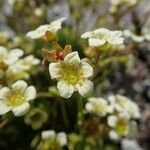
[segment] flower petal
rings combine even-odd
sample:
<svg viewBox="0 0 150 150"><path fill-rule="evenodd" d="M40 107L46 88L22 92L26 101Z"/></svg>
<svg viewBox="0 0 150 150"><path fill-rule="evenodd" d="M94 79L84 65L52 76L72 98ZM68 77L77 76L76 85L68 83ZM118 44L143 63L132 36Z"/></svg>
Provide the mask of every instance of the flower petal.
<svg viewBox="0 0 150 150"><path fill-rule="evenodd" d="M81 96L87 96L93 92L94 86L93 82L89 80L85 80L82 84L83 85L77 85L78 92L79 92Z"/></svg>
<svg viewBox="0 0 150 150"><path fill-rule="evenodd" d="M29 111L30 105L28 102L26 102L21 105L13 108L12 110L15 116L19 116L17 117L24 115Z"/></svg>
<svg viewBox="0 0 150 150"><path fill-rule="evenodd" d="M57 32L60 28L61 30L61 26L62 22L67 18L63 17L61 18L60 18L50 23L50 26L53 32Z"/></svg>
<svg viewBox="0 0 150 150"><path fill-rule="evenodd" d="M9 88L5 87L4 87L0 89L0 100L3 99L1 100L5 99L8 94L9 94L10 90Z"/></svg>
<svg viewBox="0 0 150 150"><path fill-rule="evenodd" d="M104 45L106 41L104 40L94 38L90 38L89 41L89 46L100 46Z"/></svg>
<svg viewBox="0 0 150 150"><path fill-rule="evenodd" d="M49 66L49 71L51 78L52 79L61 77L60 76L60 63L50 63Z"/></svg>
<svg viewBox="0 0 150 150"><path fill-rule="evenodd" d="M44 25L42 25L34 30L29 32L28 32L26 36L32 39L36 39L40 38L45 35L46 31L55 32L61 28L61 25L64 20L65 20L64 16L63 18L57 19L57 20L52 22L52 23Z"/></svg>
<svg viewBox="0 0 150 150"><path fill-rule="evenodd" d="M57 134L57 140L58 140L60 145L63 146L67 144L67 137L65 133L63 132L61 132Z"/></svg>
<svg viewBox="0 0 150 150"><path fill-rule="evenodd" d="M123 138L125 139L121 140L121 150L141 150L144 148L141 148L141 147L137 141L136 138ZM131 133L132 133L132 132L131 131Z"/></svg>
<svg viewBox="0 0 150 150"><path fill-rule="evenodd" d="M33 86L29 86L25 91L26 98L28 101L31 100L35 99L37 94L36 91L35 87Z"/></svg>
<svg viewBox="0 0 150 150"><path fill-rule="evenodd" d="M50 138L55 138L56 133L54 132L56 131L50 130L46 130L48 131L43 131L41 134L43 140L46 140Z"/></svg>
<svg viewBox="0 0 150 150"><path fill-rule="evenodd" d="M144 37L147 41L150 41L150 32L149 34L145 34Z"/></svg>
<svg viewBox="0 0 150 150"><path fill-rule="evenodd" d="M83 74L84 79L85 78L90 77L93 75L93 67L89 64L85 62L82 62L82 67L81 67Z"/></svg>
<svg viewBox="0 0 150 150"><path fill-rule="evenodd" d="M5 62L6 64L10 65L16 62L19 58L20 57L23 55L23 51L20 49L13 49L9 52L8 57Z"/></svg>
<svg viewBox="0 0 150 150"><path fill-rule="evenodd" d="M117 39L123 35L123 32L118 30L114 31L112 31L113 38L114 37L118 38Z"/></svg>
<svg viewBox="0 0 150 150"><path fill-rule="evenodd" d="M72 85L70 85L63 81L59 81L57 84L58 91L61 97L62 96L64 98L70 98L72 95L74 91L74 89Z"/></svg>
<svg viewBox="0 0 150 150"><path fill-rule="evenodd" d="M35 55L29 55L25 57L24 56L23 60L26 64L27 62L27 65L36 65L40 63L41 61L38 59L33 56Z"/></svg>
<svg viewBox="0 0 150 150"><path fill-rule="evenodd" d="M0 47L0 56L6 56L7 54L7 49L5 47L1 46Z"/></svg>
<svg viewBox="0 0 150 150"><path fill-rule="evenodd" d="M115 38L109 43L112 43L114 45L118 45L123 44L124 40L124 38L119 38L115 39Z"/></svg>
<svg viewBox="0 0 150 150"><path fill-rule="evenodd" d="M127 137L131 139L136 139L136 138L138 135L138 129L137 122L135 121L130 121L129 126L129 131L130 131Z"/></svg>
<svg viewBox="0 0 150 150"><path fill-rule="evenodd" d="M93 32L91 31L87 32L86 32L81 35L81 38L86 39L87 38L91 38L93 34Z"/></svg>
<svg viewBox="0 0 150 150"><path fill-rule="evenodd" d="M23 50L16 48L17 49L12 49L9 54L11 58L12 57L20 57L24 54Z"/></svg>
<svg viewBox="0 0 150 150"><path fill-rule="evenodd" d="M32 39L36 39L40 38L45 35L46 31L47 31L51 30L49 28L48 30L49 26L47 23L46 25L42 25L34 30L29 32L28 32L26 36Z"/></svg>
<svg viewBox="0 0 150 150"><path fill-rule="evenodd" d="M134 40L132 41L139 42L143 42L144 41L144 37L135 35L134 34L131 38Z"/></svg>
<svg viewBox="0 0 150 150"><path fill-rule="evenodd" d="M64 61L65 61L71 64L75 65L79 65L81 61L80 59L77 51L70 53L69 54L65 56Z"/></svg>
<svg viewBox="0 0 150 150"><path fill-rule="evenodd" d="M114 130L111 130L109 133L109 137L113 140L119 140L120 137L119 136Z"/></svg>
<svg viewBox="0 0 150 150"><path fill-rule="evenodd" d="M109 116L107 121L109 126L111 127L115 127L116 124L118 119L116 116L110 115L112 116Z"/></svg>
<svg viewBox="0 0 150 150"><path fill-rule="evenodd" d="M111 31L107 30L109 29L104 28L100 28L98 29L97 29L93 31L95 35L96 34L100 34L98 33L105 34L106 34Z"/></svg>
<svg viewBox="0 0 150 150"><path fill-rule="evenodd" d="M123 33L123 35L126 37L131 37L133 35L133 31L132 33L131 31L127 29L128 30L124 30Z"/></svg>
<svg viewBox="0 0 150 150"><path fill-rule="evenodd" d="M27 33L26 36L32 39L36 39L44 35L42 34L38 34L38 33L34 31L31 31Z"/></svg>
<svg viewBox="0 0 150 150"><path fill-rule="evenodd" d="M20 80L16 82L12 85L12 89L17 90L19 90L24 91L27 87L27 83L25 81L21 80Z"/></svg>
<svg viewBox="0 0 150 150"><path fill-rule="evenodd" d="M85 108L87 111L88 112L92 112L93 110L94 109L92 104L90 103L86 103Z"/></svg>
<svg viewBox="0 0 150 150"><path fill-rule="evenodd" d="M9 107L5 104L4 100L0 100L0 115L2 115L10 111L11 107Z"/></svg>
<svg viewBox="0 0 150 150"><path fill-rule="evenodd" d="M114 95L109 95L107 99L108 99L108 101L112 104L110 105L114 105L116 102L116 96Z"/></svg>

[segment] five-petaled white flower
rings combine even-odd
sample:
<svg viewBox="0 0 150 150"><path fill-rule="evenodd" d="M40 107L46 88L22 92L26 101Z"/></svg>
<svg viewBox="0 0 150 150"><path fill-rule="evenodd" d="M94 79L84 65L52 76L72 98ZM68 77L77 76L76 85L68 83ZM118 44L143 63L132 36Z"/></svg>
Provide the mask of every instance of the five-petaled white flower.
<svg viewBox="0 0 150 150"><path fill-rule="evenodd" d="M0 64L1 62L7 65L10 65L16 62L19 58L20 57L23 55L23 51L20 49L13 49L9 51L4 47L2 46L0 46Z"/></svg>
<svg viewBox="0 0 150 150"><path fill-rule="evenodd" d="M27 37L31 38L32 39L36 39L44 37L47 31L54 33L56 33L60 28L61 30L61 26L62 22L66 19L63 17L61 18L60 18L54 21L49 24L39 26L38 28L34 30L27 33Z"/></svg>
<svg viewBox="0 0 150 150"><path fill-rule="evenodd" d="M140 111L138 105L132 101L128 98L124 96L117 94L119 95L110 95L108 98L108 99L113 107L114 107L115 110L121 113L125 113L128 114L129 117L135 119L139 118L140 116Z"/></svg>
<svg viewBox="0 0 150 150"><path fill-rule="evenodd" d="M78 52L72 52L65 56L64 60L56 63L50 63L49 67L49 71L52 79L54 79L54 78L58 80L57 86L59 93L62 97L67 98L71 97L71 96L75 90L79 92L81 96L85 96L92 92L94 87L93 82L87 79L93 75L93 67L84 61L79 58Z"/></svg>
<svg viewBox="0 0 150 150"><path fill-rule="evenodd" d="M28 111L30 107L29 101L35 99L36 97L36 90L34 86L30 86L28 87L26 82L22 80L18 80L20 81L15 82L10 88L6 87L1 88L0 91L0 115L2 115L12 110L15 116L21 116L28 112Z"/></svg>
<svg viewBox="0 0 150 150"><path fill-rule="evenodd" d="M108 116L107 121L109 127L111 128L109 132L109 137L113 140L117 140L121 138L122 137L135 137L133 136L137 135L137 126L136 122L129 119L127 115L123 114L118 115L120 116L114 115L112 115Z"/></svg>
<svg viewBox="0 0 150 150"><path fill-rule="evenodd" d="M89 46L104 46L106 44L109 46L113 47L120 46L123 44L123 40L124 40L122 36L122 31L117 30L115 31L111 31L107 29L103 28L99 28L101 29L97 29L93 31L86 32L80 36L82 37L80 38L87 39L88 37Z"/></svg>
<svg viewBox="0 0 150 150"><path fill-rule="evenodd" d="M106 114L111 113L113 112L113 108L112 106L108 104L108 101L100 97L96 98L97 97L92 97L87 100L90 102L86 103L85 107L87 111L87 112L91 113L95 113L101 116L105 116Z"/></svg>

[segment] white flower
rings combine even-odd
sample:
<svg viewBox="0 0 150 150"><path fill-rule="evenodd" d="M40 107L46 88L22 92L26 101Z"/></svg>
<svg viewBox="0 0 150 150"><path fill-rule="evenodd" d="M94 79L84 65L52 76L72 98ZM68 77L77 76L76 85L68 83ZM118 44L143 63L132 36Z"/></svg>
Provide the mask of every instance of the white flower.
<svg viewBox="0 0 150 150"><path fill-rule="evenodd" d="M115 95L117 96L113 95L111 95L108 97L108 101L109 100L111 104L116 110L117 111L121 113L128 113L129 117L134 118L132 119L136 119L140 117L140 111L138 105L132 101L128 98L124 96L120 95Z"/></svg>
<svg viewBox="0 0 150 150"><path fill-rule="evenodd" d="M122 36L122 31L117 31L119 30L114 31L110 31L110 30L103 28L99 28L101 29L97 29L93 31L87 32L86 32L80 36L82 37L81 38L85 39L88 38L89 40L89 46L103 46L104 44L108 44L110 46L119 46L123 44L123 40L124 40Z"/></svg>
<svg viewBox="0 0 150 150"><path fill-rule="evenodd" d="M53 32L51 33L56 33L60 28L61 30L61 26L62 22L66 19L64 17L59 19L58 19L50 23L51 24L42 25L36 29L27 33L27 37L28 37L32 39L36 39L41 38L44 36L46 35L44 34L48 31Z"/></svg>
<svg viewBox="0 0 150 150"><path fill-rule="evenodd" d="M23 55L23 51L20 49L13 49L9 51L4 47L2 46L0 46L0 64L2 62L6 64L6 65L10 65L16 62L19 58L20 57Z"/></svg>
<svg viewBox="0 0 150 150"><path fill-rule="evenodd" d="M41 134L43 140L57 140L57 141L60 145L61 146L65 146L67 143L67 135L63 132L56 133L54 130L46 130L48 131L43 131Z"/></svg>
<svg viewBox="0 0 150 150"><path fill-rule="evenodd" d="M113 108L108 104L108 101L100 97L98 98L92 97L94 98L89 98L88 101L89 101L85 106L85 107L87 111L87 112L94 113L99 114L97 115L103 116L107 114L108 113L112 113L113 112Z"/></svg>
<svg viewBox="0 0 150 150"><path fill-rule="evenodd" d="M26 82L22 80L18 80L20 81L15 82L10 88L6 87L1 88L0 91L0 115L2 115L12 110L15 116L21 116L28 112L28 111L30 107L29 101L35 99L36 97L36 90L34 86L30 86L28 87Z"/></svg>
<svg viewBox="0 0 150 150"><path fill-rule="evenodd" d="M67 98L71 97L71 96L75 90L79 92L81 96L85 96L92 92L94 87L93 82L87 79L93 75L93 69L90 65L79 58L78 52L73 52L65 56L64 61L61 61L56 63L52 63L49 65L49 69L50 75L52 79L56 78L58 81L57 86L59 93L62 97Z"/></svg>
<svg viewBox="0 0 150 150"><path fill-rule="evenodd" d="M135 121L131 121L128 117L123 114L118 115L120 116L113 115L109 116L107 120L107 122L109 126L110 127L111 127L110 131L109 132L109 137L113 140L118 140L122 137L126 137L130 135L130 132L132 132L131 129L133 129L136 125L137 124L133 123Z"/></svg>
<svg viewBox="0 0 150 150"><path fill-rule="evenodd" d="M141 32L141 35L137 35L137 34L133 32L135 31L129 30L127 29L126 31L125 29L123 33L125 37L130 38L135 42L138 43L143 42L145 40L150 41L150 30L149 30L145 28L143 28Z"/></svg>
<svg viewBox="0 0 150 150"><path fill-rule="evenodd" d="M9 85L18 80L23 79L29 79L30 76L28 72L26 72L26 70L17 62L18 63L14 63L14 64L9 66L5 73L6 78L7 82Z"/></svg>
<svg viewBox="0 0 150 150"><path fill-rule="evenodd" d="M30 70L33 66L38 65L40 62L40 60L36 58L32 55L29 55L25 57L19 60L19 61L16 63L22 67L22 69L26 70Z"/></svg>

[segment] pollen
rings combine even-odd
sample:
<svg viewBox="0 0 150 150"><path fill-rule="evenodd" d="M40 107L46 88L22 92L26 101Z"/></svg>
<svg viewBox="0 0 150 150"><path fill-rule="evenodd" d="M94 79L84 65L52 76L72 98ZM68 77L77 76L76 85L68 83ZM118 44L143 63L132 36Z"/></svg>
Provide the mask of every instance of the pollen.
<svg viewBox="0 0 150 150"><path fill-rule="evenodd" d="M80 65L78 66L72 65L74 64L70 64L64 63L66 64L62 64L62 71L61 69L62 78L63 80L72 85L74 85L80 82L80 81L82 77L81 66Z"/></svg>
<svg viewBox="0 0 150 150"><path fill-rule="evenodd" d="M119 120L118 121L116 126L116 130L119 135L127 135L129 130L129 127L128 122L124 121L126 120L121 119Z"/></svg>
<svg viewBox="0 0 150 150"><path fill-rule="evenodd" d="M10 92L12 93L8 96L8 100L7 104L10 106L11 106L15 107L20 105L24 103L25 99L25 95L22 93L18 91L19 92Z"/></svg>

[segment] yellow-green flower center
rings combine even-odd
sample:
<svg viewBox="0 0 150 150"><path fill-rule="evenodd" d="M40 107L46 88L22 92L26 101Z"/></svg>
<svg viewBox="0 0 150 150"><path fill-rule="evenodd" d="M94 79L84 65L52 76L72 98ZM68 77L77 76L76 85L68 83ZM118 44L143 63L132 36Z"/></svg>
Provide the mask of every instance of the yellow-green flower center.
<svg viewBox="0 0 150 150"><path fill-rule="evenodd" d="M107 112L107 105L105 104L95 104L97 103L93 104L94 108L95 111L98 112Z"/></svg>
<svg viewBox="0 0 150 150"><path fill-rule="evenodd" d="M124 136L128 134L129 130L129 122L125 120L121 119L118 120L115 130L116 130L116 131L119 135Z"/></svg>
<svg viewBox="0 0 150 150"><path fill-rule="evenodd" d="M96 34L98 33L95 34L94 32L93 37L94 38L103 39L105 35L103 34L105 33L100 33Z"/></svg>
<svg viewBox="0 0 150 150"><path fill-rule="evenodd" d="M62 75L61 79L62 79L66 82L72 85L74 85L80 82L80 80L82 77L82 73L80 63L78 66L71 64L64 63L66 64L62 64L61 75Z"/></svg>
<svg viewBox="0 0 150 150"><path fill-rule="evenodd" d="M59 143L56 139L57 138L53 138L48 140L43 141L39 147L39 149L37 150L61 150L62 149Z"/></svg>
<svg viewBox="0 0 150 150"><path fill-rule="evenodd" d="M7 98L7 104L10 106L15 107L20 105L24 103L25 99L25 96L23 92L19 91L11 91L8 97Z"/></svg>
<svg viewBox="0 0 150 150"><path fill-rule="evenodd" d="M117 102L120 107L125 108L127 105L127 101L119 99L118 98Z"/></svg>

